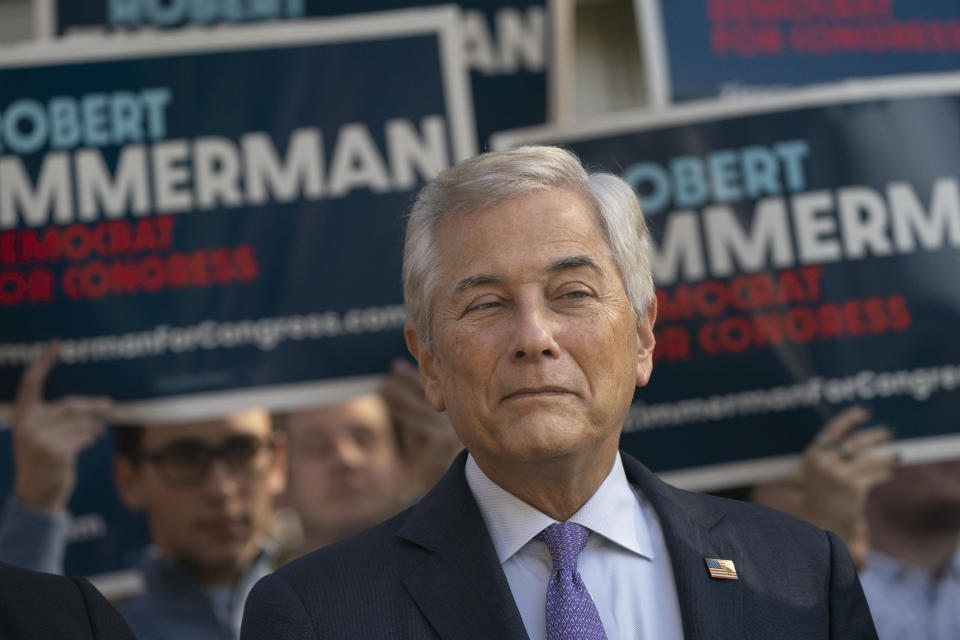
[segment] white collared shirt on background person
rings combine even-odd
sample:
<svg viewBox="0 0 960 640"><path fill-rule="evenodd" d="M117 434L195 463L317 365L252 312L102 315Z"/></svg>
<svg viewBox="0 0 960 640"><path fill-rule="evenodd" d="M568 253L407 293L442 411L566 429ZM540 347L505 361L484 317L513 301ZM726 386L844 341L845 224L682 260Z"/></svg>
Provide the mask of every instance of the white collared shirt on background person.
<svg viewBox="0 0 960 640"><path fill-rule="evenodd" d="M932 571L907 564L900 559L874 549L870 550L865 568L860 572L860 580L875 623L880 640L957 640L960 636L960 542L940 576L935 576Z"/></svg>
<svg viewBox="0 0 960 640"><path fill-rule="evenodd" d="M619 454L610 472L597 491L569 520L587 528L592 532L578 560L578 570L596 606L608 639L683 640L682 622L671 563L658 518L652 506L628 481ZM467 482L479 506L530 640L546 640L545 606L546 590L553 564L545 544L532 538L556 521L495 484L481 470L471 455L465 465Z"/></svg>

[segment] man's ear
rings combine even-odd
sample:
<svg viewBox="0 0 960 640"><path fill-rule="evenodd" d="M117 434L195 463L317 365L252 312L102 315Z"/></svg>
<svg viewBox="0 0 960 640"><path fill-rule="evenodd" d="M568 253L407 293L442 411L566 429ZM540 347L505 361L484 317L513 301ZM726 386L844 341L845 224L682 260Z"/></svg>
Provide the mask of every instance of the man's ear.
<svg viewBox="0 0 960 640"><path fill-rule="evenodd" d="M636 384L639 388L647 384L652 374L655 339L653 329L657 313L657 301L655 296L648 306L645 316L637 319L638 344L637 361L637 379Z"/></svg>
<svg viewBox="0 0 960 640"><path fill-rule="evenodd" d="M143 479L143 468L123 455L116 454L113 460L113 470L114 480L120 499L127 508L134 511L144 511L147 503Z"/></svg>
<svg viewBox="0 0 960 640"><path fill-rule="evenodd" d="M425 395L427 400L436 411L443 412L446 408L441 395L435 359L431 351L424 346L412 321L405 323L404 332L407 348L418 364L419 370L425 384Z"/></svg>

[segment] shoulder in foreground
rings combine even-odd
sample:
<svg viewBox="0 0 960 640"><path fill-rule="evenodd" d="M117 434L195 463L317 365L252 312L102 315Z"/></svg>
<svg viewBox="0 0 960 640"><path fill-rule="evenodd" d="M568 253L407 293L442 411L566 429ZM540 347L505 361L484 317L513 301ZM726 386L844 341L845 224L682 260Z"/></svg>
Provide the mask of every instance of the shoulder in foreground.
<svg viewBox="0 0 960 640"><path fill-rule="evenodd" d="M799 518L773 508L753 503L749 501L690 491L672 487L678 500L699 502L731 519L736 523L780 524L781 526L796 527L809 533L816 533L822 530Z"/></svg>
<svg viewBox="0 0 960 640"><path fill-rule="evenodd" d="M118 613L87 579L69 577L32 571L0 563L0 637L29 640L35 638L83 638L121 640L133 639L133 635Z"/></svg>
<svg viewBox="0 0 960 640"><path fill-rule="evenodd" d="M770 547L787 546L826 550L829 544L823 530L799 518L772 508L740 500L693 492L671 487L673 498L680 507L694 512L709 513L708 525L715 525L717 529L735 532L740 536L757 539L763 538Z"/></svg>
<svg viewBox="0 0 960 640"><path fill-rule="evenodd" d="M5 563L0 562L0 586L6 598L30 598L36 594L43 594L50 597L44 599L50 603L52 609L57 598L68 598L78 595L80 589L86 587L86 581L59 575L26 569Z"/></svg>
<svg viewBox="0 0 960 640"><path fill-rule="evenodd" d="M708 528L720 523L739 531L749 531L754 530L766 532L781 530L791 531L790 535L811 538L824 543L823 531L800 519L770 508L743 501L684 490L666 483L634 458L624 454L624 463L630 480L636 484L660 513L678 508L688 516L690 520Z"/></svg>

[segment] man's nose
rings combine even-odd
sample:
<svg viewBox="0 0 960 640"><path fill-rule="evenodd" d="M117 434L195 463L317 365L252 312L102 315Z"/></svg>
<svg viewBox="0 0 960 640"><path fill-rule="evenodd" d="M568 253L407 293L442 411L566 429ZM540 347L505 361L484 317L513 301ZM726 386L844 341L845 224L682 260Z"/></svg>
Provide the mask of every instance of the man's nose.
<svg viewBox="0 0 960 640"><path fill-rule="evenodd" d="M357 467L362 463L364 455L359 445L350 438L341 438L336 442L335 451L335 456L338 463L344 467L351 468Z"/></svg>
<svg viewBox="0 0 960 640"><path fill-rule="evenodd" d="M521 359L534 360L542 356L555 357L559 354L559 347L554 338L554 329L549 315L549 311L539 304L518 305L516 310L512 349L514 359Z"/></svg>
<svg viewBox="0 0 960 640"><path fill-rule="evenodd" d="M238 486L238 478L236 474L223 459L215 458L210 462L210 467L207 471L203 484L204 489L210 493L219 494L226 494L235 491Z"/></svg>

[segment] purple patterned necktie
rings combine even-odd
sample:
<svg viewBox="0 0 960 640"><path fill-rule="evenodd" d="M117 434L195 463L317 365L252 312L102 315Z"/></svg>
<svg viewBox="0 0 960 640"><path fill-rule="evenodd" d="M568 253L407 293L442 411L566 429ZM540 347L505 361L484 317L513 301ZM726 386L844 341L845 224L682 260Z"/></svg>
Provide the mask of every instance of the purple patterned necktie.
<svg viewBox="0 0 960 640"><path fill-rule="evenodd" d="M577 569L577 557L586 544L590 531L581 525L571 522L552 524L535 537L546 544L553 563L553 571L549 579L546 596L546 624L547 640L607 640L597 609Z"/></svg>

